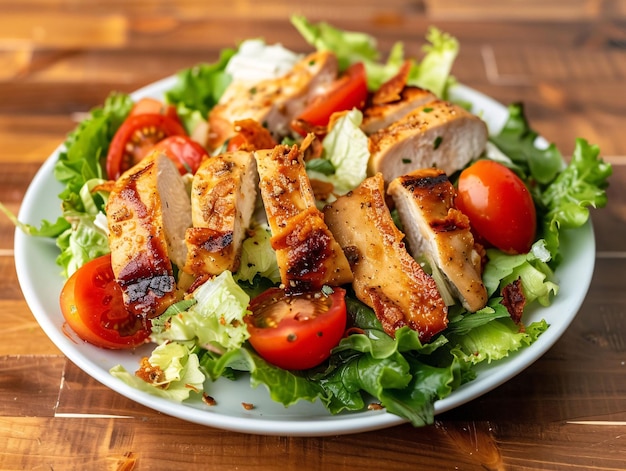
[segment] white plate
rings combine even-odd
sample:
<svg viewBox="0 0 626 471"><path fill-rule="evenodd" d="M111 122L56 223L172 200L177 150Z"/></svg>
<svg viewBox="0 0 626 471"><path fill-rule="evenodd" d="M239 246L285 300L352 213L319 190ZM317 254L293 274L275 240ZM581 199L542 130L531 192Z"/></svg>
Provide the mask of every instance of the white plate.
<svg viewBox="0 0 626 471"><path fill-rule="evenodd" d="M181 404L158 398L132 388L109 374L109 368L120 363L130 371L136 371L140 357L150 354L150 345L135 352L98 349L81 341L65 328L59 306L58 297L64 281L55 262L58 250L52 240L26 236L16 230L15 241L15 258L18 277L27 303L44 331L64 354L80 368L96 380L132 400L166 414L191 422L233 431L284 436L317 436L347 434L384 428L403 423L403 419L383 411L367 411L331 416L319 402L311 403L302 401L288 408L272 401L264 388L252 389L246 377L235 382L224 380L207 384L207 392L217 400L217 406L208 407L201 402ZM434 405L436 413L447 411L468 402L493 389L519 373L543 355L561 336L574 318L588 290L595 263L595 243L591 224L587 223L583 228L562 235L564 262L557 272L560 282L560 292L551 307L534 309L525 319L528 323L545 318L551 326L534 344L501 361L479 367L477 378ZM19 215L21 221L39 226L42 219L54 221L60 213L60 205L56 195L63 189L52 175L59 148L46 161L36 175L25 195ZM508 113L502 105L468 87L458 86L453 91L453 97L474 103L474 111L485 118L491 130L497 130L504 122ZM159 97L174 84L174 77L169 77L133 93L135 99L146 96ZM255 404L252 410L243 409L242 402Z"/></svg>

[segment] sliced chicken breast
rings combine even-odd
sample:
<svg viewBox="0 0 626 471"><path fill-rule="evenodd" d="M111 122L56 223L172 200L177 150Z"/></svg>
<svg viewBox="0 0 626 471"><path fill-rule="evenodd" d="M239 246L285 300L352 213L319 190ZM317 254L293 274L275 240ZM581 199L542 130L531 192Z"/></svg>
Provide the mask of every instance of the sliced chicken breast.
<svg viewBox="0 0 626 471"><path fill-rule="evenodd" d="M443 170L430 168L415 171L408 175L396 178L388 185L388 192L392 197L399 214L411 253L416 257L423 255L434 268L438 268L445 278L447 286L468 311L474 312L484 307L488 298L486 290L482 280L481 257L475 249L474 239L471 232L468 218L454 207L455 190Z"/></svg>
<svg viewBox="0 0 626 471"><path fill-rule="evenodd" d="M157 151L152 153L122 175L116 182L110 194L106 208L113 273L122 290L125 303L130 312L151 317L158 315L176 300L176 286L172 263L182 267L186 258L186 249L184 241L185 229L191 225L190 199L184 183L174 163L163 153Z"/></svg>
<svg viewBox="0 0 626 471"><path fill-rule="evenodd" d="M352 273L345 255L326 225L322 213L316 207L311 185L306 173L301 153L297 147L278 146L271 150L260 150L255 153L260 179L260 190L272 236L271 243L276 252L282 282L287 290L294 292L302 292L321 289L323 285L338 286L352 281Z"/></svg>
<svg viewBox="0 0 626 471"><path fill-rule="evenodd" d="M441 100L436 100L422 105L391 125L372 134L369 138L370 159L368 169L370 175L381 172L386 183L399 176L407 174L416 169L432 167L440 168L449 175L462 168L470 161L481 155L485 148L488 136L486 124L479 118L457 105Z"/></svg>
<svg viewBox="0 0 626 471"><path fill-rule="evenodd" d="M245 151L237 151L205 159L194 176L192 185L191 198L192 227L186 230L187 257L184 271L196 276L217 275L226 270L236 271L239 265L241 247L254 212L257 193L258 176L253 153Z"/></svg>
<svg viewBox="0 0 626 471"><path fill-rule="evenodd" d="M398 100L385 103L374 104L366 108L363 113L363 120L360 128L367 134L370 135L393 124L417 108L436 99L436 96L429 91L418 87L407 87L401 91L400 96Z"/></svg>
<svg viewBox="0 0 626 471"><path fill-rule="evenodd" d="M418 332L421 340L427 341L447 326L447 308L432 277L428 275L407 251L403 242L403 235L393 223L389 210L385 203L383 175L378 174L367 179L353 191L341 197L324 209L325 220L340 245L348 255L354 275L353 287L358 298L374 310L384 329L391 336L401 327L408 326Z"/></svg>
<svg viewBox="0 0 626 471"><path fill-rule="evenodd" d="M277 140L290 133L290 124L303 110L312 97L317 95L337 77L338 65L336 56L330 51L320 51L309 55L296 64L292 70L282 77L254 82L238 80L232 82L209 115L209 140L211 148L217 149L229 138L233 135L233 123L250 118L265 126Z"/></svg>

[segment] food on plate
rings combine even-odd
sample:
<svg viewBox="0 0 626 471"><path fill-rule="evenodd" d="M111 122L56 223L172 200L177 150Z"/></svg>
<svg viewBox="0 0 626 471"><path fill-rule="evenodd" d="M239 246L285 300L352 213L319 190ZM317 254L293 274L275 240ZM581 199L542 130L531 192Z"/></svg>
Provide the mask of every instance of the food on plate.
<svg viewBox="0 0 626 471"><path fill-rule="evenodd" d="M420 168L437 167L450 174L462 169L467 163L477 158L484 152L488 136L487 128L485 122L456 104L441 100L436 100L425 103L393 123L369 136L369 146L371 154L368 169L370 174L381 172L387 184L395 178Z"/></svg>
<svg viewBox="0 0 626 471"><path fill-rule="evenodd" d="M154 151L122 175L115 183L110 193L106 207L112 268L116 280L122 289L125 305L130 312L152 318L161 313L178 298L173 264L181 268L186 261L185 231L191 224L191 209L190 198L182 178L173 162L162 152Z"/></svg>
<svg viewBox="0 0 626 471"><path fill-rule="evenodd" d="M447 326L447 308L432 277L425 272L415 259L410 256L403 242L403 235L397 228L385 203L385 193L382 175L378 174L365 180L357 188L325 208L324 215L329 227L348 256L354 275L353 287L358 298L373 309L387 334L394 336L396 331L403 326L408 326L419 333L420 340L426 342Z"/></svg>
<svg viewBox="0 0 626 471"><path fill-rule="evenodd" d="M219 148L235 133L234 122L246 119L252 119L264 125L271 133L274 138L278 139L289 134L290 124L305 108L307 103L315 96L324 92L324 87L330 84L336 77L338 68L337 60L334 54L328 51L320 51L309 55L300 60L286 75L259 81L241 80L233 80L209 115L209 146L213 149Z"/></svg>
<svg viewBox="0 0 626 471"><path fill-rule="evenodd" d="M388 186L388 192L392 197L399 214L411 253L416 257L424 256L432 267L442 273L445 286L439 286L440 290L449 289L469 312L475 312L484 307L489 299L482 279L482 256L477 249L467 216L455 207L456 191L443 170L430 168L424 168L394 179Z"/></svg>
<svg viewBox="0 0 626 471"><path fill-rule="evenodd" d="M63 217L38 229L16 222L27 233L55 237L60 253L57 260L68 280L60 297L62 312L79 338L105 348L132 348L149 341L154 346L150 356L139 360L136 375L119 364L110 373L135 388L175 401L196 401L211 393L212 382L247 372L253 385L265 384L273 399L287 406L301 400L320 400L331 414L366 410L372 396L386 410L419 425L433 422L434 404L474 377L476 364L497 361L534 342L549 327L545 321L529 322L524 315L529 305L549 305L557 294L561 231L578 229L588 220L588 206L604 206L611 167L599 158L599 149L579 138L569 164L552 145L544 146L527 123L521 104L510 105L501 130L488 128L478 107L453 99L450 71L459 46L454 38L431 27L423 59L404 58L402 45L396 43L383 61L373 37L294 16L291 21L316 51L301 54L254 39L222 53L216 62L185 69L163 96L113 94L69 135L55 165L55 175L62 185ZM496 192L504 204L480 197L485 190Z"/></svg>
<svg viewBox="0 0 626 471"><path fill-rule="evenodd" d="M186 228L185 239L187 250L187 257L182 269L192 275L202 277L210 275L217 275L226 270L234 272L238 269L243 240L249 227L255 207L258 190L258 175L253 154L247 151L236 151L221 154L204 160L192 179L191 198L191 217L192 227Z"/></svg>
<svg viewBox="0 0 626 471"><path fill-rule="evenodd" d="M272 235L271 244L275 251L282 282L287 290L297 293L320 290L324 285L339 286L352 281L352 274L346 256L325 223L323 215L317 207L311 186L300 151L297 147L278 146L271 150L263 150L255 152L260 179L260 190Z"/></svg>

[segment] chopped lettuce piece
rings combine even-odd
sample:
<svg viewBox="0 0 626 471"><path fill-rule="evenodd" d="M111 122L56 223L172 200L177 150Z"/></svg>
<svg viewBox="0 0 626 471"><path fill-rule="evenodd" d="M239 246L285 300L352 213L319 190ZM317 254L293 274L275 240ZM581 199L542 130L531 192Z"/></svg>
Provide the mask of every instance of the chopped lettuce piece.
<svg viewBox="0 0 626 471"><path fill-rule="evenodd" d="M240 264L238 271L234 274L234 278L238 281L244 281L252 284L257 275L268 279L277 284L281 280L275 252L270 243L271 233L266 225L258 225L253 228L253 235L245 240L242 245L242 250Z"/></svg>
<svg viewBox="0 0 626 471"><path fill-rule="evenodd" d="M228 351L239 348L250 337L243 319L248 312L249 297L233 279L231 272L226 271L218 276L205 282L193 292L193 297L197 302L186 311L173 314L167 317L161 316L153 323L152 341L161 344L171 341L198 345L202 348L221 354Z"/></svg>
<svg viewBox="0 0 626 471"><path fill-rule="evenodd" d="M308 172L311 177L321 180L331 182L334 186L337 193L342 194L354 189L367 177L367 164L370 156L367 137L359 127L362 121L362 114L357 108L343 114L335 123L323 141L323 160L329 161L335 171L329 175L317 172L308 166Z"/></svg>
<svg viewBox="0 0 626 471"><path fill-rule="evenodd" d="M420 62L412 67L408 83L429 90L439 97L446 97L448 88L453 81L450 75L451 69L459 51L459 45L457 39L446 33L434 27L430 27L427 32L426 39L431 43L426 45L422 48L426 54Z"/></svg>
<svg viewBox="0 0 626 471"><path fill-rule="evenodd" d="M131 375L122 365L117 365L110 369L111 374L131 386L154 395L169 399L178 402L188 399L191 393L203 393L205 377L200 369L198 355L194 353L193 348L174 342L161 344L155 348L149 358L145 359L141 364L139 374ZM149 371L141 371L144 367ZM144 380L150 377L151 381Z"/></svg>

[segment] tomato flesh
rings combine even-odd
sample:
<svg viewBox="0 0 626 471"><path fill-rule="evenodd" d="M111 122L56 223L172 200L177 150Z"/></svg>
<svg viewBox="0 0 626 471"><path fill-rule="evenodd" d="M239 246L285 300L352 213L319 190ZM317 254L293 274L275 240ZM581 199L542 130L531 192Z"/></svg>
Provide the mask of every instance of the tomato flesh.
<svg viewBox="0 0 626 471"><path fill-rule="evenodd" d="M310 127L323 126L327 126L329 122L331 115L336 112L350 110L356 107L360 109L364 107L368 93L365 66L361 63L355 63L348 68L343 75L334 82L326 92L316 97L305 109L300 116L296 119L296 124L300 121L307 123ZM306 133L302 126L295 124L294 129L301 134Z"/></svg>
<svg viewBox="0 0 626 471"><path fill-rule="evenodd" d="M528 253L536 236L536 210L532 196L522 180L511 170L498 162L487 160L480 160L461 172L458 183L458 193L455 205L469 218L472 229L479 240L510 254Z"/></svg>
<svg viewBox="0 0 626 471"><path fill-rule="evenodd" d="M345 302L345 290L333 287L333 293L329 295L319 292L290 295L280 288L271 288L252 300L250 304L251 315L245 317L250 337L249 342L262 358L280 368L291 370L303 370L317 366L329 357L332 349L339 343L345 331L347 318Z"/></svg>
<svg viewBox="0 0 626 471"><path fill-rule="evenodd" d="M158 113L130 114L114 135L109 148L106 161L106 169L108 178L117 180L123 172L135 165L160 141L169 136L176 135L184 136L187 132L178 121L169 116Z"/></svg>
<svg viewBox="0 0 626 471"><path fill-rule="evenodd" d="M170 159L174 162L182 175L189 173L195 174L201 163L208 155L207 151L198 143L187 136L175 135L167 137L156 144L153 149L160 150L166 153Z"/></svg>
<svg viewBox="0 0 626 471"><path fill-rule="evenodd" d="M126 349L136 347L146 342L151 332L149 321L141 316L137 316L127 311L123 301L122 292L114 277L111 265L111 258L109 254L97 258L87 263L77 270L66 282L60 294L60 304L63 315L68 325L81 339L98 347L113 349Z"/></svg>

